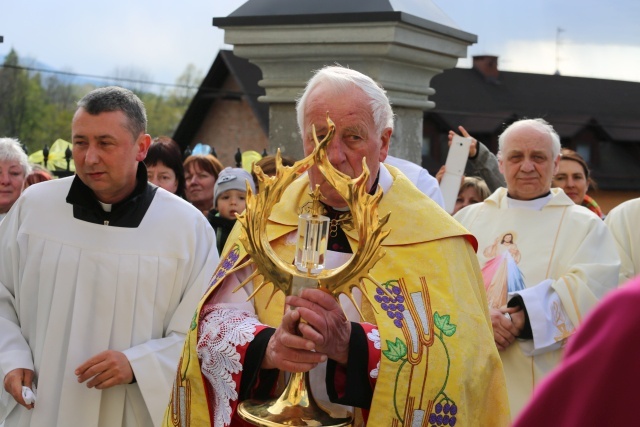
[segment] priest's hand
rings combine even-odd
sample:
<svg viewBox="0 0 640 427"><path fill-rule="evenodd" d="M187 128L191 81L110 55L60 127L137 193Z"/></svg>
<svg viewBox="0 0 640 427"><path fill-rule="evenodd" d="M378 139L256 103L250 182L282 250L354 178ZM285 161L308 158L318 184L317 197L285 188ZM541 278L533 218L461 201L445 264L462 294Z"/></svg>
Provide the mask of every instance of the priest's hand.
<svg viewBox="0 0 640 427"><path fill-rule="evenodd" d="M298 335L298 326L300 319L300 313L296 310L287 310L283 317L282 322L271 337L266 350L261 367L263 369L277 369L292 372L306 372L314 368L317 364L328 360L326 355L315 351L315 344L311 341L303 337Z"/></svg>
<svg viewBox="0 0 640 427"><path fill-rule="evenodd" d="M300 323L298 329L303 337L308 339L314 343L316 351L325 354L331 359L341 364L347 365L351 330L351 323L346 317L342 308L336 299L330 294L319 289L304 289L299 296L293 296L287 297L286 303L296 307L305 323Z"/></svg>
<svg viewBox="0 0 640 427"><path fill-rule="evenodd" d="M524 316L520 307L516 307L508 308L504 306L499 309L490 309L490 315L493 328L495 343L499 351L502 351L509 347L515 340L521 331L514 320L520 321L522 318L522 327L524 324Z"/></svg>
<svg viewBox="0 0 640 427"><path fill-rule="evenodd" d="M79 383L83 383L88 380L87 387L99 389L105 389L122 384L130 384L133 380L133 372L130 364L124 353L113 350L106 350L92 357L86 361L75 370Z"/></svg>
<svg viewBox="0 0 640 427"><path fill-rule="evenodd" d="M18 368L11 371L4 376L4 388L15 400L19 404L28 409L32 409L35 404L26 404L22 394L22 387L25 386L33 390L33 380L34 372L28 369Z"/></svg>

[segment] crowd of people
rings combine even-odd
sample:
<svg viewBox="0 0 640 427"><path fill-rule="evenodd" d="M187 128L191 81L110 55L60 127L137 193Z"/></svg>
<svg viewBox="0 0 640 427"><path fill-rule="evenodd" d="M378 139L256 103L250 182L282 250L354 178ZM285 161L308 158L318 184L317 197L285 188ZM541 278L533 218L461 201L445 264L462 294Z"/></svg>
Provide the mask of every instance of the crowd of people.
<svg viewBox="0 0 640 427"><path fill-rule="evenodd" d="M640 372L634 361L638 354L633 325L640 283L640 240L633 224L640 219L640 198L624 202L606 215L587 191L596 187L586 161L576 152L563 147L553 126L541 118L513 121L500 135L496 155L461 126L449 133L449 144L457 133L472 140L453 214L445 213L439 185L445 167L434 177L418 165L388 155L395 118L385 90L365 74L335 65L315 71L295 107L305 156L314 151L313 126L320 139L329 133L326 117L328 110L336 128L326 153L332 168L353 179L363 172L363 158L370 173L365 190L372 195L380 188L379 214L390 214L385 228L392 231L381 243L385 253L359 288L352 289L350 298L337 298L317 288L286 296L259 285L249 252L241 243L237 216L246 209L247 191L260 192L259 178L243 168L225 167L213 154L183 156L179 145L169 137L150 138L144 104L129 90L112 86L91 91L80 100L71 124L75 176L55 180L47 169L29 163L18 139L0 137L0 373L4 381L0 397L0 420L7 426L244 426L237 407L243 400L276 398L282 386L281 372L308 372L315 398L355 413L354 425L380 426L405 425L522 426L545 425L552 404L558 426L578 426L596 419L628 423L633 415L627 408ZM281 260L293 260L301 210L311 202L309 190L317 186L322 193L321 208L331 222L325 265L334 269L348 262L363 242L347 204L316 164L284 191L265 228L271 249ZM268 176L276 173L274 155L257 162ZM282 158L285 166L295 165L295 159Z"/></svg>

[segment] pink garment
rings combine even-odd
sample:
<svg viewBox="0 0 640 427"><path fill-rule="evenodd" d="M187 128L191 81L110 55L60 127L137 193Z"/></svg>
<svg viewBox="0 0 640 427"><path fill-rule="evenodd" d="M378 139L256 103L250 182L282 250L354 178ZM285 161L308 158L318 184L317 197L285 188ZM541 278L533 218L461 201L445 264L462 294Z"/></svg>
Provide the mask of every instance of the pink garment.
<svg viewBox="0 0 640 427"><path fill-rule="evenodd" d="M562 362L537 388L532 399L512 426L519 427L554 425L566 427L579 426L625 426L638 425L638 415L634 409L638 403L638 389L640 382L640 338L638 332L640 322L640 275L620 288L608 295L592 312L569 342Z"/></svg>
<svg viewBox="0 0 640 427"><path fill-rule="evenodd" d="M506 244L496 242L484 250L484 255L493 257L486 262L482 269L482 274L488 301L490 308L498 309L507 303L507 296L508 292L516 292L525 289L524 279L517 265L520 260L520 253L515 244Z"/></svg>

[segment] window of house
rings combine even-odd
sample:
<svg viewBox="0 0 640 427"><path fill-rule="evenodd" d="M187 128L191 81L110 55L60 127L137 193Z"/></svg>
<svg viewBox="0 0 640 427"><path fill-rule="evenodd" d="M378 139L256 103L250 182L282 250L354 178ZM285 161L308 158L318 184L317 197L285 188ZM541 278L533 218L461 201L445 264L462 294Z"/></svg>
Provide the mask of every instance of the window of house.
<svg viewBox="0 0 640 427"><path fill-rule="evenodd" d="M431 138L427 136L423 136L422 141L421 154L422 158L430 156L431 152Z"/></svg>
<svg viewBox="0 0 640 427"><path fill-rule="evenodd" d="M590 143L578 141L576 145L575 151L581 156L582 156L587 163L587 164L591 164L592 156L591 144Z"/></svg>

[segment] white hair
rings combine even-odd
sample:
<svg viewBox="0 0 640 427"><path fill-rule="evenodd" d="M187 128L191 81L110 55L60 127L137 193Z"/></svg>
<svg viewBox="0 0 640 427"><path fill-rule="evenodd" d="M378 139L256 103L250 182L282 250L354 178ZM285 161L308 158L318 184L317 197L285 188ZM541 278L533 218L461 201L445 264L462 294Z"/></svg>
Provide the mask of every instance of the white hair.
<svg viewBox="0 0 640 427"><path fill-rule="evenodd" d="M21 145L18 139L12 138L4 137L0 139L0 161L18 161L23 170L25 178L31 171L31 167L29 163L28 158Z"/></svg>
<svg viewBox="0 0 640 427"><path fill-rule="evenodd" d="M513 123L505 129L498 139L499 147L498 157L501 158L504 145L509 135L513 130L522 128L523 127L530 127L542 133L548 134L552 143L552 147L553 157L556 158L560 153L561 148L560 137L554 129L552 125L542 118L537 118L533 119L523 119Z"/></svg>
<svg viewBox="0 0 640 427"><path fill-rule="evenodd" d="M354 86L360 89L369 97L371 110L376 130L380 135L385 128L394 128L394 115L388 98L384 89L377 84L373 79L357 71L340 66L327 66L315 72L314 76L309 80L303 93L296 103L297 122L300 134L304 137L304 113L308 96L315 88L324 83L329 83L337 98L347 90Z"/></svg>

